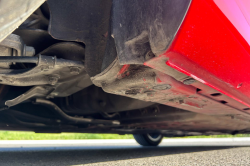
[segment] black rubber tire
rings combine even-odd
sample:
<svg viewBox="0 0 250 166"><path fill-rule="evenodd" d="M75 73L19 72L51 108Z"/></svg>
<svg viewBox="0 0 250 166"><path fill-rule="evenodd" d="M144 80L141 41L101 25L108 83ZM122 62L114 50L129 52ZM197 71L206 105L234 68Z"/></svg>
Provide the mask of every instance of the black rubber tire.
<svg viewBox="0 0 250 166"><path fill-rule="evenodd" d="M153 140L151 136L151 139L149 134L133 134L134 138L137 142L138 143L143 146L156 146L160 144L163 138L163 137L160 133L158 138L157 136L157 139Z"/></svg>

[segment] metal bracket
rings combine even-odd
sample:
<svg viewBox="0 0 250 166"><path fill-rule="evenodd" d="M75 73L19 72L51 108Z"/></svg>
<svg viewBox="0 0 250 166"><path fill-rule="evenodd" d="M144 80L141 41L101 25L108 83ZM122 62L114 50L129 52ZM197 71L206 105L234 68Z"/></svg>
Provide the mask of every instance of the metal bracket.
<svg viewBox="0 0 250 166"><path fill-rule="evenodd" d="M13 49L12 54L12 56L34 56L35 52L34 48L29 46L26 46L24 42L23 41L20 36L13 34L11 34L5 38L1 43L0 41L0 45L8 48Z"/></svg>
<svg viewBox="0 0 250 166"><path fill-rule="evenodd" d="M39 86L35 86L25 93L11 100L6 101L5 104L6 106L11 107L16 105L31 98L36 97L44 97L48 95L52 90L53 92L53 88L51 87L45 87Z"/></svg>
<svg viewBox="0 0 250 166"><path fill-rule="evenodd" d="M66 78L71 76L71 68L76 66L79 70L79 74L84 71L84 67L82 62L78 61L74 61L62 59L58 59L55 57L40 55L39 56L38 62L37 66L31 69L14 70L8 69L1 69L0 74L1 84L4 84L16 86L25 86L40 85L44 85L48 84L50 85L54 85L61 80L65 80Z"/></svg>
<svg viewBox="0 0 250 166"><path fill-rule="evenodd" d="M0 41L0 57L13 56L27 56L31 57L35 55L35 51L33 47L26 46L20 36L12 34L11 34L5 38L1 43ZM10 68L10 65L13 63L11 62L0 62L0 68ZM15 63L14 61L13 64Z"/></svg>
<svg viewBox="0 0 250 166"><path fill-rule="evenodd" d="M55 57L49 56L39 55L39 58L33 57L24 58L18 57L13 58L8 57L4 58L0 58L0 62L7 62L11 61L15 62L24 61L28 61L31 63L37 63L36 67L29 69L12 70L10 69L0 69L0 76L1 84L5 84L17 86L29 86L36 85L32 88L30 90L14 99L6 101L5 105L9 107L16 105L24 101L34 97L50 98L57 97L61 97L68 96L92 84L92 82L82 82L85 80L91 80L86 78L89 77L84 69L83 62L79 61L75 61L62 59L58 59L54 56Z"/></svg>

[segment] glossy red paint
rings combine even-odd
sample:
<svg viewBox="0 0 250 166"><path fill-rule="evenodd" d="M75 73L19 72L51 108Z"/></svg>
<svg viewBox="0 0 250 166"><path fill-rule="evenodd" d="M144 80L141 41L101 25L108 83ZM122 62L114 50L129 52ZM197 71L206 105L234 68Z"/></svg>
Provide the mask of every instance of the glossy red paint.
<svg viewBox="0 0 250 166"><path fill-rule="evenodd" d="M166 64L174 68L215 89L248 106L250 106L250 46L229 20L212 0L193 0L186 16L172 44L166 52L162 56L157 57L155 61L162 59L166 59ZM157 65L151 67L157 69Z"/></svg>
<svg viewBox="0 0 250 166"><path fill-rule="evenodd" d="M248 43L250 46L250 1L248 0L214 0L215 3L223 13L235 27L239 32L245 39Z"/></svg>

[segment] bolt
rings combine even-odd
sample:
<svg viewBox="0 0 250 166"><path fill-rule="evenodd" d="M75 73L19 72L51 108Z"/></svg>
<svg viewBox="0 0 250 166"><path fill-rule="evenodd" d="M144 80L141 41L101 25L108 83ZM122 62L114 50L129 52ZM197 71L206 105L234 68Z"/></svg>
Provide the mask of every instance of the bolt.
<svg viewBox="0 0 250 166"><path fill-rule="evenodd" d="M196 82L196 80L192 78L190 78L188 79L183 81L183 84L188 85L192 84L192 83Z"/></svg>
<svg viewBox="0 0 250 166"><path fill-rule="evenodd" d="M55 85L57 83L58 79L57 77L53 76L49 76L49 81L51 85Z"/></svg>
<svg viewBox="0 0 250 166"><path fill-rule="evenodd" d="M145 54L145 59L146 61L152 59L154 56L155 58L155 56L152 51L148 51L150 52L147 52L146 56Z"/></svg>
<svg viewBox="0 0 250 166"><path fill-rule="evenodd" d="M70 69L70 73L74 75L78 75L80 73L80 69L77 67L71 67Z"/></svg>
<svg viewBox="0 0 250 166"><path fill-rule="evenodd" d="M126 90L125 93L127 95L135 95L139 93L141 93L142 89L129 89L131 90Z"/></svg>
<svg viewBox="0 0 250 166"><path fill-rule="evenodd" d="M153 87L153 89L158 90L164 90L171 89L172 86L168 84L164 84L162 85L157 85Z"/></svg>

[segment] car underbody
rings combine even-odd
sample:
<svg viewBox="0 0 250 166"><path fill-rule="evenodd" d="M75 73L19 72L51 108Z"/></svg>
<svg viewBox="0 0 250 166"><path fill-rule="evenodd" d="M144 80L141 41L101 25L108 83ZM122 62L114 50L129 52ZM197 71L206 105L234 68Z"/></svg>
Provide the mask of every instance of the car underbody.
<svg viewBox="0 0 250 166"><path fill-rule="evenodd" d="M37 9L17 28L10 34L4 37L0 44L0 130L33 131L39 133L58 133L62 132L136 134L158 133L168 137L203 135L250 133L250 102L244 91L237 91L249 84L239 79L237 84L230 84L231 80L226 78L228 72L224 69L227 64L219 66L217 62L225 62L222 54L216 59L209 59L210 55L219 53L221 49L228 50L222 46L219 50L216 44L235 45L227 52L244 51L249 55L249 47L240 35L233 44L236 35L232 33L234 27L230 24L220 24L221 13L213 2L200 0L171 0L167 1L161 0L98 0L94 1L82 0L48 0ZM222 32L227 38L214 38L213 24L216 24L216 36ZM220 77L223 73L213 72L216 64L224 71L224 75ZM22 4L27 6L29 0L19 0L20 9ZM2 8L11 6L8 1L3 1ZM203 27L210 27L210 32L201 31ZM208 12L211 18L202 22L206 17ZM201 66L205 60L207 65ZM232 29L227 31L226 26Z"/></svg>

